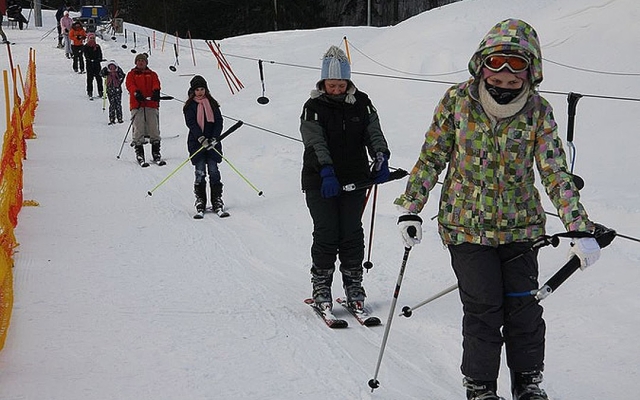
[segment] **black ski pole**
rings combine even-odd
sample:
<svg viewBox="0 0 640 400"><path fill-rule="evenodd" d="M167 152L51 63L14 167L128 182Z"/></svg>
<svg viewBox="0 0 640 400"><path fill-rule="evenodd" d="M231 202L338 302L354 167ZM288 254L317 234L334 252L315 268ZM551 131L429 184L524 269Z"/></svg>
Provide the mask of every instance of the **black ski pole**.
<svg viewBox="0 0 640 400"><path fill-rule="evenodd" d="M369 260L371 260L372 245L374 231L374 227L376 208L377 199L378 185L374 185L372 190L373 192L373 196L370 225L369 238L369 242L367 252L367 260L363 263L363 267L368 271L369 269L373 268L373 263Z"/></svg>
<svg viewBox="0 0 640 400"><path fill-rule="evenodd" d="M379 387L380 383L377 378L387 341L399 293L411 247L405 247L402 262L393 295L391 306L388 317L376 366L373 378L368 381L368 385L371 389L372 392ZM412 226L408 228L408 232L411 237L415 237L417 233L416 228Z"/></svg>
<svg viewBox="0 0 640 400"><path fill-rule="evenodd" d="M119 159L123 150L124 145L134 122L135 116L131 118L131 121L124 137L119 151L116 158Z"/></svg>

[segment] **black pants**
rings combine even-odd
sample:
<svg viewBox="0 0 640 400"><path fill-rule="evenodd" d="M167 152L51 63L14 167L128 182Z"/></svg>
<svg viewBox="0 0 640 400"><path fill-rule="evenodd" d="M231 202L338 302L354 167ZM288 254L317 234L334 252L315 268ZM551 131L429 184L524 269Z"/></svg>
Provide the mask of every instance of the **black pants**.
<svg viewBox="0 0 640 400"><path fill-rule="evenodd" d="M87 80L86 87L88 96L93 94L93 82L95 79L99 97L102 97L103 93L103 80L99 73L100 73L100 66L98 63L96 67L96 65L88 60L86 63Z"/></svg>
<svg viewBox="0 0 640 400"><path fill-rule="evenodd" d="M336 256L340 259L340 271L361 271L362 263L364 256L364 233L361 221L365 197L365 190L350 192L342 192L339 196L327 199L321 197L320 190L307 190L305 193L307 206L313 221L313 243L311 249L311 255L314 268L318 270L333 271L335 267Z"/></svg>
<svg viewBox="0 0 640 400"><path fill-rule="evenodd" d="M502 345L504 342L508 367L514 372L523 372L543 369L545 337L545 325L542 315L542 307L534 301L532 296L513 296L538 289L538 274L537 251L527 251L530 247L530 243L514 243L493 247L465 243L449 247L453 268L458 280L460 296L464 312L462 328L463 338L463 353L461 371L465 376L478 380L494 380L498 378ZM506 261L524 253L524 255L508 262Z"/></svg>
<svg viewBox="0 0 640 400"><path fill-rule="evenodd" d="M83 47L81 44L80 46L72 45L73 63L73 70L77 72L79 71L82 72L85 70L84 59L82 52Z"/></svg>

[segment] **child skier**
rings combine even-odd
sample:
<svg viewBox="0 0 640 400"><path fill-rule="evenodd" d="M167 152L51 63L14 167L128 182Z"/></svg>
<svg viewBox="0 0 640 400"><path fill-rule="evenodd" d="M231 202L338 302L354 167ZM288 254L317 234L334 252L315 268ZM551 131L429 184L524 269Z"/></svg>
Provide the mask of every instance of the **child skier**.
<svg viewBox="0 0 640 400"><path fill-rule="evenodd" d="M218 166L222 159L222 145L216 141L222 132L223 120L219 104L211 95L208 89L206 80L202 76L196 75L190 82L190 87L188 91L188 99L185 104L183 110L186 125L189 129L187 144L189 153L192 157L191 161L195 168L195 174L194 193L196 198L195 205L197 214L193 218L202 218L205 210L207 201L206 184L206 175L208 169L212 209L220 216L227 216L223 209L222 192L223 186Z"/></svg>
<svg viewBox="0 0 640 400"><path fill-rule="evenodd" d="M126 76L123 70L114 60L110 60L107 65L100 72L101 77L105 78L106 93L109 103L109 125L115 124L116 118L118 123L123 123L122 106L122 85Z"/></svg>

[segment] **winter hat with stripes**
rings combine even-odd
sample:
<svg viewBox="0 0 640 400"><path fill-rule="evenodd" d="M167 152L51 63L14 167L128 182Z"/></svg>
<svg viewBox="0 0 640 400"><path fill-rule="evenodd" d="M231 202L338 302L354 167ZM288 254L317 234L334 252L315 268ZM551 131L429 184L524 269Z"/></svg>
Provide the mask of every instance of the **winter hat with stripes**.
<svg viewBox="0 0 640 400"><path fill-rule="evenodd" d="M322 61L321 76L321 80L329 79L344 80L351 80L351 70L348 58L342 50L335 46L331 46L325 54Z"/></svg>

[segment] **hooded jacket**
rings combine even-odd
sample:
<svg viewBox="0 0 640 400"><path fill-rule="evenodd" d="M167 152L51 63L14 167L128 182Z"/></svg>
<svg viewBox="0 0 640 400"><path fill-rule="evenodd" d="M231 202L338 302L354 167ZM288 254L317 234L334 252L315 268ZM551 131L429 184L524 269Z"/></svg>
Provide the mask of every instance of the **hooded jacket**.
<svg viewBox="0 0 640 400"><path fill-rule="evenodd" d="M546 217L535 182L534 164L538 170L544 187L567 230L592 231L594 227L579 200L579 193L568 171L565 154L558 133L551 105L537 92L536 87L543 79L539 40L534 29L523 20L509 19L496 24L487 34L470 60L468 67L473 77L448 89L435 111L432 123L426 134L418 160L413 169L404 193L393 202L414 213L420 212L428 200L429 191L436 185L439 174L448 166L440 197L438 220L440 236L445 244L470 243L493 246L518 241L531 240L545 234ZM479 101L478 88L481 77L482 62L485 56L497 52L516 52L530 59L528 97L522 109L514 115L493 123Z"/></svg>

